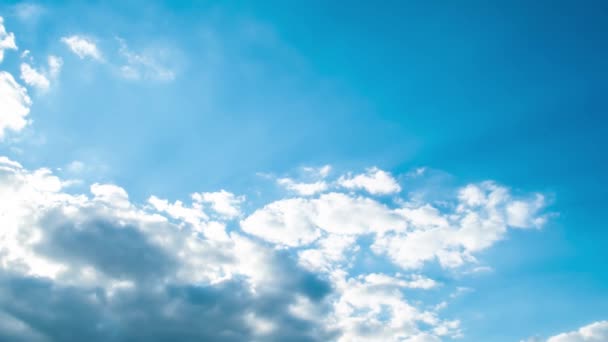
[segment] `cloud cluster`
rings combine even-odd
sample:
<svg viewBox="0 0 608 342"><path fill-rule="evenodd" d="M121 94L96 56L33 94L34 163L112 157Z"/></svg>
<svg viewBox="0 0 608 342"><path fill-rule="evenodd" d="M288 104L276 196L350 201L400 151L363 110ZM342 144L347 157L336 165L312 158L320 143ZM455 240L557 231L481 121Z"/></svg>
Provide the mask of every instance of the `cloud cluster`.
<svg viewBox="0 0 608 342"><path fill-rule="evenodd" d="M70 185L45 169L29 171L13 161L2 157L0 161L0 216L3 228L0 237L0 314L6 327L0 334L0 339L40 341L95 340L112 341L197 340L237 341L248 340L281 340L287 337L296 340L326 340L333 333L318 321L303 318L291 313L294 306L303 301L321 309L331 291L331 284L299 266L282 252L267 248L238 233L231 233L228 239L219 241L207 238L189 222L176 221L151 206L138 206L131 203L125 190L115 185L97 184L91 186L91 194L68 194L65 188Z"/></svg>
<svg viewBox="0 0 608 342"><path fill-rule="evenodd" d="M608 341L608 321L598 321L582 327L575 331L563 333L550 337L545 340L538 337L530 338L521 342L544 342L542 341L551 342L601 342Z"/></svg>
<svg viewBox="0 0 608 342"><path fill-rule="evenodd" d="M32 103L27 89L19 84L11 73L0 70L0 140L3 140L8 131L18 132L25 128L29 123L28 117ZM29 64L25 62L21 63L20 68L20 78L24 81L26 85L37 88L42 90L46 90L50 87L51 81L57 77L61 69L63 63L60 57L50 55L48 58L48 67L42 70L37 70ZM15 35L7 32L4 26L2 17L0 17L0 63L4 59L4 50L18 50L15 41ZM29 57L29 49L22 54L22 58Z"/></svg>
<svg viewBox="0 0 608 342"><path fill-rule="evenodd" d="M580 328L576 331L565 333L560 334L549 338L546 342L593 342L608 341L608 321L599 321Z"/></svg>
<svg viewBox="0 0 608 342"><path fill-rule="evenodd" d="M15 162L3 157L0 161L0 218L3 229L0 235L0 312L7 327L2 333L12 340L69 340L66 330L77 340L162 340L168 338L182 340L245 340L434 341L461 335L459 320L442 318L438 309L409 299L410 291L431 291L442 284L412 269L436 258L446 267L457 267L457 262L444 263L445 254L456 253L448 259L472 260L472 252L488 247L504 234L510 222L527 227L538 223L542 203L537 195L515 197L505 188L490 182L467 186L459 190L450 209L401 200L385 203L360 194L331 191L314 196L279 199L249 213L242 212L241 206L247 198L225 191L192 193L190 203L151 196L144 205L133 204L124 188L111 184L92 184L88 194L76 194L68 190L71 183L56 176L48 168L30 171ZM404 271L399 273L352 273L352 262L362 252L386 256ZM357 243L364 236L373 239L371 248Z"/></svg>
<svg viewBox="0 0 608 342"><path fill-rule="evenodd" d="M248 214L242 212L240 206L246 199L226 191L193 193L190 203L166 200L152 195L144 206L133 203L124 189L113 184L92 184L89 194L75 194L69 191L70 182L59 178L48 169L28 170L15 162L3 157L0 161L0 218L3 229L0 235L0 312L8 326L2 333L14 340L68 340L67 330L78 340L160 340L167 338L182 340L333 340L346 341L437 340L461 335L459 320L441 318L439 310L408 299L409 291L431 291L442 284L417 272L408 271L412 265L395 260L404 273L351 273L351 263L365 247L357 242L360 237L369 236L375 239L370 252L387 239L408 239L410 235L446 228L441 234L463 234L460 246L466 246L470 238L484 241L486 247L500 235L493 234L490 240L476 230L464 235L461 222L473 212L480 217L499 215L506 225L509 205L518 200L532 206L538 199L512 198L507 189L491 183L472 185L461 190L451 212L445 212L428 204L415 206L407 202L390 205L365 196L332 191L317 196L277 200ZM418 249L403 248L399 251L423 263ZM431 245L438 256L453 247L447 241L445 245ZM538 216L535 207L525 212ZM389 247L381 253L398 253ZM481 231L497 228L480 226ZM475 185L480 193L470 190ZM194 324L202 320L210 324Z"/></svg>

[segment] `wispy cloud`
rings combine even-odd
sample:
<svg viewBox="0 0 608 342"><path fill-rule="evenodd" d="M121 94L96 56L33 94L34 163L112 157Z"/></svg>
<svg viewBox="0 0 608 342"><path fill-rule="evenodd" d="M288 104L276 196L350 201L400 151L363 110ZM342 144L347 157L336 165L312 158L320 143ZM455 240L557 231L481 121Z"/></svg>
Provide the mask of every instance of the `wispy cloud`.
<svg viewBox="0 0 608 342"><path fill-rule="evenodd" d="M89 38L83 36L75 35L71 35L73 36L62 37L61 40L67 47L81 59L88 58L99 61L103 60L102 54L93 40Z"/></svg>
<svg viewBox="0 0 608 342"><path fill-rule="evenodd" d="M171 81L175 79L175 72L162 64L159 60L159 56L155 56L156 53L149 52L137 53L129 49L126 43L123 39L117 38L120 45L118 53L126 62L120 66L120 75L126 79L139 80Z"/></svg>

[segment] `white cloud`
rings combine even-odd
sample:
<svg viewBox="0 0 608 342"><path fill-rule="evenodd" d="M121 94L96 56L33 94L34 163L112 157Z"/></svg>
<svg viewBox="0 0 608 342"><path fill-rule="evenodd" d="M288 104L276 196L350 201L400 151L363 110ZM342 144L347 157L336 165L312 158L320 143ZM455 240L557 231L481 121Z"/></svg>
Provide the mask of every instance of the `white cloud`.
<svg viewBox="0 0 608 342"><path fill-rule="evenodd" d="M125 322L117 332L126 336L139 326L129 310L136 301L145 321L163 329L168 326L172 334L183 331L187 336L213 340L225 329L224 322L234 329L242 329L238 339L301 339L300 333L312 340L365 341L437 341L461 336L459 320L442 318L436 305L411 300L407 293L432 290L442 285L418 271L389 274L378 272L349 274L354 257L370 250L359 244L359 238L380 241L396 239L396 247L415 255L411 242L399 245L409 234L433 232L438 243L422 263L458 246L457 255L469 253L485 244L471 241L468 235L459 236L464 218L474 212L482 221L495 216L507 222L507 208L515 201L534 201L536 197L513 198L507 190L492 183L471 185L480 190L483 200L472 207L465 200L457 199L441 210L428 203L414 204L400 200L397 208L364 196L332 192L313 198L280 199L256 210L241 221L241 230L267 241L261 244L241 233L237 227L226 233L226 223L241 214L239 207L245 199L224 190L192 194L192 203L165 200L152 195L144 206L133 203L125 189L113 184L92 184L89 194L68 193L65 189L68 184L47 169L28 171L16 162L0 157L0 275L0 285L9 291L3 282L7 274L15 274L24 279L47 282L44 289L62 289L71 304L51 306L41 298L61 298L58 293L43 292L33 297L28 293L0 295L0 304L19 302L20 306L55 315L71 314L72 303L91 307L91 312L110 310L109 314L84 316L97 326L116 324L107 318ZM57 339L43 324L27 334ZM209 299L214 301L213 320L200 312ZM203 327L191 323L191 317L213 323ZM77 336L101 336L100 330L88 335L75 330ZM212 335L199 335L209 327ZM392 247L382 251L392 256Z"/></svg>
<svg viewBox="0 0 608 342"><path fill-rule="evenodd" d="M111 184L102 184L96 183L90 186L90 192L94 195L93 200L101 202L105 204L113 207L124 208L129 208L130 204L127 192L122 188L118 186Z"/></svg>
<svg viewBox="0 0 608 342"><path fill-rule="evenodd" d="M325 165L321 167L302 167L303 174L300 179L296 179L287 177L279 178L277 180L277 184L293 193L303 196L310 196L327 191L330 187L329 183L325 181L331 171L331 165Z"/></svg>
<svg viewBox="0 0 608 342"><path fill-rule="evenodd" d="M300 264L309 269L320 272L330 272L345 266L343 263L350 261L346 254L352 255L360 249L356 244L356 236L346 235L329 234L329 235L317 241L314 247L300 251L298 254Z"/></svg>
<svg viewBox="0 0 608 342"><path fill-rule="evenodd" d="M320 181L309 183L302 183L296 182L289 178L281 178L277 180L278 184L284 187L289 190L294 192L300 195L307 196L313 195L322 192L326 191L328 189L328 185L325 181Z"/></svg>
<svg viewBox="0 0 608 342"><path fill-rule="evenodd" d="M314 209L314 205L303 199L290 199L274 202L255 212L240 222L243 231L262 238L268 241L289 246L295 246L308 244L314 241L321 236L321 232L310 219L310 214Z"/></svg>
<svg viewBox="0 0 608 342"><path fill-rule="evenodd" d="M40 72L34 69L27 63L22 63L20 67L21 74L20 77L26 84L42 90L46 90L50 87L50 83L49 79Z"/></svg>
<svg viewBox="0 0 608 342"><path fill-rule="evenodd" d="M67 37L62 37L60 41L68 46L71 51L77 55L80 59L89 58L99 61L103 60L102 55L94 41L91 39L86 37L75 35Z"/></svg>
<svg viewBox="0 0 608 342"><path fill-rule="evenodd" d="M0 16L0 64L4 58L4 54L5 50L17 50L17 46L15 40L15 35L11 32L7 32L4 24L4 20L2 16Z"/></svg>
<svg viewBox="0 0 608 342"><path fill-rule="evenodd" d="M531 198L513 198L508 189L491 182L468 185L459 191L458 200L454 205L456 211L441 214L427 203L415 209L406 208L401 211L408 219L414 229L405 232L385 235L377 238L372 247L378 253L385 253L397 264L405 268L420 268L425 262L436 260L444 267L453 268L475 260L474 253L486 249L505 236L508 227L527 228L540 226L547 220L539 212L545 204L541 195L536 195ZM517 208L515 216L513 207Z"/></svg>
<svg viewBox="0 0 608 342"><path fill-rule="evenodd" d="M348 195L336 192L323 194L318 199L309 199L299 198L276 201L256 211L240 223L241 227L247 232L273 242L293 246L309 244L321 236L322 232L344 235L378 233L393 230L403 230L407 224L401 215L375 200L363 197L352 197Z"/></svg>
<svg viewBox="0 0 608 342"><path fill-rule="evenodd" d="M310 244L325 234L348 236L373 235L372 252L387 256L396 264L405 269L416 269L436 259L443 267L454 268L476 261L474 254L489 247L504 237L509 227L522 228L539 227L546 221L545 216L538 214L545 205L541 195L514 198L508 189L489 182L465 186L460 190L457 198L441 211L429 203L405 202L402 207L393 208L370 198L334 192L322 194L317 198L294 198L275 201L256 211L242 221L241 226L244 231L271 242L292 247ZM332 268L331 261L343 261L345 256L328 258L323 248L311 248L300 253L303 263L309 267L320 269Z"/></svg>
<svg viewBox="0 0 608 342"><path fill-rule="evenodd" d="M197 201L197 202L210 204L212 209L218 214L228 218L233 218L241 215L240 204L245 200L244 196L238 196L222 189L222 190L215 192L210 192L196 193L192 195L193 200Z"/></svg>
<svg viewBox="0 0 608 342"><path fill-rule="evenodd" d="M608 341L608 321L598 321L583 327L582 327L576 331L569 332L556 335L547 339L547 342L603 342Z"/></svg>
<svg viewBox="0 0 608 342"><path fill-rule="evenodd" d="M345 188L354 190L358 189L362 189L372 194L385 194L396 193L402 190L397 181L387 172L374 167L369 169L363 174L359 174L354 176L350 175L342 176L338 181L339 185Z"/></svg>
<svg viewBox="0 0 608 342"><path fill-rule="evenodd" d="M414 341L432 341L439 340L439 336L458 337L460 333L458 321L446 321L439 318L433 311L420 310L406 299L401 289L409 287L410 282L402 279L384 275L372 274L355 278L346 278L343 272L337 272L332 275L337 289L336 301L330 321L344 333L337 341L401 341L410 339ZM425 332L420 329L420 324L432 326L433 332ZM427 340L420 340L421 336L426 336Z"/></svg>
<svg viewBox="0 0 608 342"><path fill-rule="evenodd" d="M313 176L322 178L326 178L330 173L332 169L333 168L329 165L323 165L325 166L317 167L304 167L303 170Z"/></svg>
<svg viewBox="0 0 608 342"><path fill-rule="evenodd" d="M28 123L26 118L30 111L31 101L25 88L18 84L11 74L0 70L0 107L2 108L2 112L0 112L0 139L3 139L7 130L18 131L22 130Z"/></svg>
<svg viewBox="0 0 608 342"><path fill-rule="evenodd" d="M20 66L20 78L28 85L39 89L40 90L44 91L48 90L51 84L51 79L55 80L58 76L62 67L63 63L62 59L56 56L50 55L48 58L48 68L41 70L34 69L30 64L23 62Z"/></svg>

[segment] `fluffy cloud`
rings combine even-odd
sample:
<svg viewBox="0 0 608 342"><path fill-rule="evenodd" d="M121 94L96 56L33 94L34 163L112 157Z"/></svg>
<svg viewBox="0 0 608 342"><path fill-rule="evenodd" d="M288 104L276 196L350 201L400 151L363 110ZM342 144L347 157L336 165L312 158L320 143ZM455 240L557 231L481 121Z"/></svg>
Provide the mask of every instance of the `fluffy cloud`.
<svg viewBox="0 0 608 342"><path fill-rule="evenodd" d="M436 260L444 267L458 267L475 259L473 253L486 249L505 236L508 227L519 228L540 227L547 220L539 212L544 206L544 196L536 194L528 198L514 198L508 189L491 182L467 185L459 191L458 198L452 205L453 211L442 213L428 204L412 208L405 208L400 211L414 228L405 232L396 232L379 237L371 248L378 253L385 253L397 264L405 268L421 268L425 262Z"/></svg>
<svg viewBox="0 0 608 342"><path fill-rule="evenodd" d="M241 222L241 226L244 231L272 242L284 244L290 246L306 245L316 240L324 232L344 235L363 234L393 230L403 230L406 226L406 222L398 213L375 200L363 197L352 197L346 194L333 192L322 195L316 199L296 198L276 201L256 211Z"/></svg>
<svg viewBox="0 0 608 342"><path fill-rule="evenodd" d="M326 165L318 168L312 167L306 167L302 168L306 180L297 180L287 177L277 179L277 184L294 193L303 196L310 196L327 191L330 188L331 184L325 181L331 171L331 165Z"/></svg>
<svg viewBox="0 0 608 342"><path fill-rule="evenodd" d="M545 216L539 213L545 204L543 195L537 194L520 198L512 195L508 189L490 182L464 186L450 204L441 210L429 203L408 202L392 207L367 197L334 192L322 194L317 198L293 198L275 201L256 211L241 221L241 227L246 232L271 242L293 247L307 245L325 235L356 236L373 235L372 251L380 255L386 255L396 264L405 269L421 268L426 262L437 260L443 267L453 268L475 261L474 253L486 249L505 236L508 227L519 228L540 227L545 221ZM314 248L300 253L307 264L319 268L327 268L327 248ZM343 257L329 256L333 260L343 260Z"/></svg>
<svg viewBox="0 0 608 342"><path fill-rule="evenodd" d="M368 169L366 173L353 176L349 175L342 176L338 181L338 184L345 188L354 190L361 189L373 194L386 194L395 193L401 191L401 188L397 181L388 173L375 167Z"/></svg>
<svg viewBox="0 0 608 342"><path fill-rule="evenodd" d="M14 34L11 32L7 32L4 23L4 19L0 15L0 64L4 58L4 50L17 50L17 47Z"/></svg>
<svg viewBox="0 0 608 342"><path fill-rule="evenodd" d="M328 188L328 184L323 181L318 181L310 183L304 183L296 182L289 178L281 178L277 180L278 184L285 187L287 189L296 193L300 195L307 196L313 195L322 192L326 191Z"/></svg>
<svg viewBox="0 0 608 342"><path fill-rule="evenodd" d="M234 194L223 190L216 192L212 192L196 193L191 196L197 202L209 204L212 210L222 216L229 218L233 218L240 215L240 204L245 200L245 196L237 196Z"/></svg>
<svg viewBox="0 0 608 342"><path fill-rule="evenodd" d="M103 59L100 51L94 41L89 38L81 36L75 35L67 37L62 37L60 41L69 46L67 47L81 59L88 58L100 61Z"/></svg>
<svg viewBox="0 0 608 342"><path fill-rule="evenodd" d="M0 139L4 138L5 134L7 130L18 131L22 130L27 124L28 122L26 118L30 111L31 101L25 88L18 84L11 74L0 70L0 106L3 110L0 114Z"/></svg>
<svg viewBox="0 0 608 342"><path fill-rule="evenodd" d="M507 229L510 205L524 201L531 209L526 214L538 216L538 195L514 198L507 189L490 182L465 186L448 207L436 207L429 203L412 203L402 200L387 204L361 195L332 192L310 197L278 199L242 218L240 207L247 198L225 191L193 193L190 203L151 196L144 206L133 203L125 189L113 184L93 184L85 195L68 190L71 182L60 178L47 169L29 170L6 158L0 158L0 311L0 339L37 341L74 339L151 341L158 340L247 340L434 341L461 336L459 320L442 318L438 306L411 299L410 293L434 290L444 285L410 268L452 252L464 255L488 246L505 232L486 234L486 230ZM378 250L378 255L387 255L404 270L393 274L352 272L353 263L359 254ZM537 220L516 216L521 226L532 227ZM434 232L429 240L417 241L414 236ZM475 215L480 222L464 224L468 215ZM361 238L372 242L372 249L359 242ZM493 221L489 228L483 225L484 220Z"/></svg>
<svg viewBox="0 0 608 342"><path fill-rule="evenodd" d="M232 341L264 339L327 340L334 334L319 321L301 318L291 313L292 306L298 301L305 300L321 308L331 292L331 286L319 277L301 268L288 256L258 244L238 234L231 234L228 240L220 242L205 239L188 224L178 225L155 209L132 204L125 190L115 185L93 184L90 194L68 194L65 190L69 183L63 181L46 169L28 171L15 162L2 158L0 162L0 210L3 229L0 235L0 316L7 327L0 332L0 338L18 341L33 340L119 340L148 341L172 339L188 341L203 340Z"/></svg>
<svg viewBox="0 0 608 342"><path fill-rule="evenodd" d="M346 277L343 272L335 272L333 276L338 295L329 321L342 332L339 341L401 341L405 340L418 341L439 341L441 336L457 337L461 334L459 329L460 321L448 321L438 318L436 313L432 311L422 310L416 307L406 299L402 289L416 287L426 282L421 288L426 289L431 288L436 284L432 280L422 279L406 280L385 275L375 274L353 278ZM431 326L431 331L421 331L420 324Z"/></svg>
<svg viewBox="0 0 608 342"><path fill-rule="evenodd" d="M40 72L34 69L27 63L22 63L20 67L21 73L20 78L28 85L44 90L48 89L50 86L50 82L47 77Z"/></svg>
<svg viewBox="0 0 608 342"><path fill-rule="evenodd" d="M608 321L598 321L583 327L582 327L576 331L569 332L560 334L549 338L546 342L599 342L608 341Z"/></svg>

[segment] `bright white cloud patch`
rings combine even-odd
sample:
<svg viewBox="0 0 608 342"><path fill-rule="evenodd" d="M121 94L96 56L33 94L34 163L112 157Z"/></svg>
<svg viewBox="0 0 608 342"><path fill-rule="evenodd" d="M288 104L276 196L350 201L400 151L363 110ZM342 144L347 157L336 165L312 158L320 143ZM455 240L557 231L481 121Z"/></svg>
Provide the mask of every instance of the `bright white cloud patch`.
<svg viewBox="0 0 608 342"><path fill-rule="evenodd" d="M88 58L100 61L102 60L102 55L100 51L95 43L92 39L86 37L74 35L67 37L62 37L60 41L69 46L67 47L81 59Z"/></svg>
<svg viewBox="0 0 608 342"><path fill-rule="evenodd" d="M16 131L16 132L21 130L26 126L28 122L26 118L30 111L31 101L25 88L18 84L12 75L4 71L0 71L0 108L2 109L0 112L0 139L4 138L7 130Z"/></svg>
<svg viewBox="0 0 608 342"><path fill-rule="evenodd" d="M608 321L599 321L580 328L576 331L565 333L560 334L549 338L546 342L601 342L608 341Z"/></svg>
<svg viewBox="0 0 608 342"><path fill-rule="evenodd" d="M374 167L369 169L368 169L366 173L353 176L349 175L342 176L338 181L339 185L345 188L355 190L364 190L372 194L386 194L395 193L401 191L401 188L397 181L387 172Z"/></svg>
<svg viewBox="0 0 608 342"><path fill-rule="evenodd" d="M17 46L15 40L15 35L11 32L7 32L7 31L4 25L4 20L2 16L0 16L0 63L3 61L4 57L5 50L17 50Z"/></svg>
<svg viewBox="0 0 608 342"><path fill-rule="evenodd" d="M26 84L40 89L42 90L46 90L50 87L50 83L49 79L40 72L34 69L27 63L22 63L20 67L21 74L20 77Z"/></svg>
<svg viewBox="0 0 608 342"><path fill-rule="evenodd" d="M313 195L318 193L323 192L328 189L328 184L323 181L319 181L311 183L302 183L296 182L289 178L281 178L277 180L278 184L284 187L289 190L294 192L300 195L307 196Z"/></svg>
<svg viewBox="0 0 608 342"><path fill-rule="evenodd" d="M244 196L238 196L222 189L222 190L215 192L210 192L196 193L192 195L194 201L210 205L211 209L220 215L230 218L236 217L240 215L240 204L245 200Z"/></svg>

